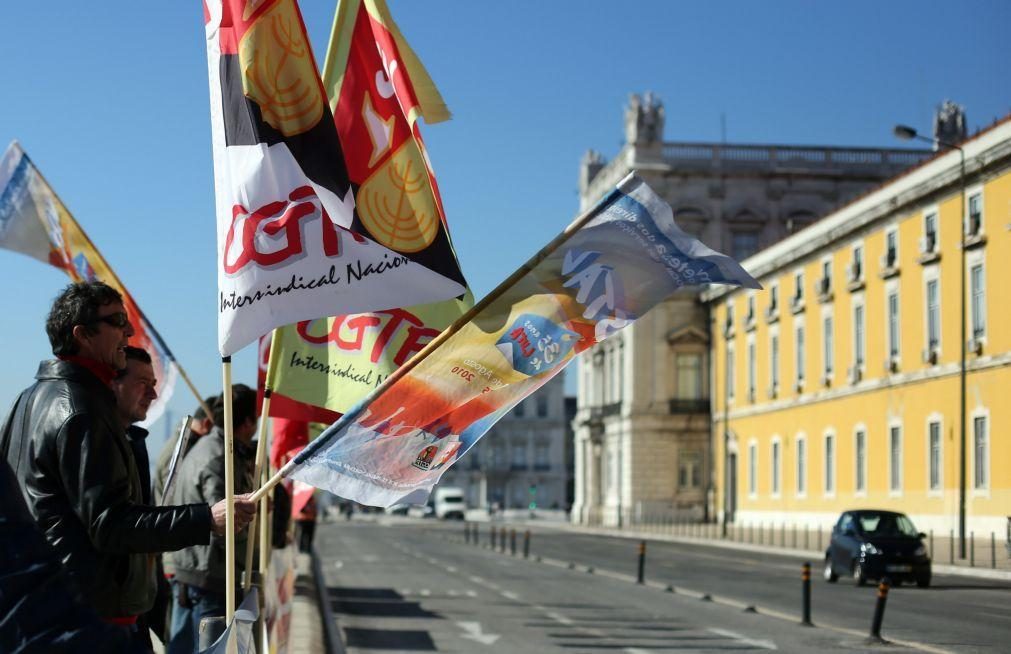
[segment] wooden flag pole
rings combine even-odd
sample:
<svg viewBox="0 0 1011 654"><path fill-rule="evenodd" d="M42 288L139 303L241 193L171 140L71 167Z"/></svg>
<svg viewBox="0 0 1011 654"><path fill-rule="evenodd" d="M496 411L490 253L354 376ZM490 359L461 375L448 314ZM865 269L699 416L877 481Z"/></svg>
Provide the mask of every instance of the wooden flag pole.
<svg viewBox="0 0 1011 654"><path fill-rule="evenodd" d="M260 415L259 434L256 451L253 484L262 484L262 472L267 454L266 442L267 438L267 428L274 376L276 367L276 351L279 343L278 330L272 333L262 406ZM257 535L257 525L258 519L261 527L266 526L267 498L263 497L259 503L259 508L250 525L246 543L243 590L248 591L252 581L253 553Z"/></svg>
<svg viewBox="0 0 1011 654"><path fill-rule="evenodd" d="M377 397L415 367L442 343L461 329L552 254L576 232L598 214L600 208L608 198L606 198L579 216L563 231L487 295L390 375L370 393L367 399L359 404L357 412L345 414L340 420L344 421L353 419ZM252 495L252 500L258 500L290 473L296 464L294 457L286 464ZM318 438L314 441L309 443L299 456L304 455L314 449L312 445L324 442ZM634 173L619 182L618 187Z"/></svg>
<svg viewBox="0 0 1011 654"><path fill-rule="evenodd" d="M233 440L234 436L233 417L233 399L231 375L231 356L222 357L224 429L226 514L225 542L226 576L225 585L226 625L232 621L235 611L236 572L235 567L235 529Z"/></svg>

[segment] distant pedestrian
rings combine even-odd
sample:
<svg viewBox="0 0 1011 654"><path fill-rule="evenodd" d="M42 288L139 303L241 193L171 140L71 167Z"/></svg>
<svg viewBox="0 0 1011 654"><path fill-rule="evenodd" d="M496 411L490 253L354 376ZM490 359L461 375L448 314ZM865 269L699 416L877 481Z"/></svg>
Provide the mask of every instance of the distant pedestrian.
<svg viewBox="0 0 1011 654"><path fill-rule="evenodd" d="M317 504L314 492L308 500L298 512L295 519L299 551L305 553L311 552L312 544L317 518Z"/></svg>
<svg viewBox="0 0 1011 654"><path fill-rule="evenodd" d="M153 496L157 505L162 503L162 493L168 474L172 458L179 440L182 427L181 423L174 427L170 435L159 454L155 465L153 481ZM189 436L186 449L180 453L180 463L185 455L195 444L199 438L209 433L213 426L213 416L208 416L204 407L211 407L218 401L220 396L209 396L195 409L187 427L189 431Z"/></svg>

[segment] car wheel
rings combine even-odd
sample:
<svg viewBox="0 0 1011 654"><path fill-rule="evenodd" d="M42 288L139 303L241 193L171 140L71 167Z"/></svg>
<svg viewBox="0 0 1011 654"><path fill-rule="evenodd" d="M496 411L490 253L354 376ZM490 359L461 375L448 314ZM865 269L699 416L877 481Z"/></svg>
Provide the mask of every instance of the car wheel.
<svg viewBox="0 0 1011 654"><path fill-rule="evenodd" d="M917 577L916 581L916 585L920 588L926 588L930 586L931 580L930 574Z"/></svg>
<svg viewBox="0 0 1011 654"><path fill-rule="evenodd" d="M860 562L854 562L852 575L855 583L858 586L865 586L867 581L866 577L865 572Z"/></svg>
<svg viewBox="0 0 1011 654"><path fill-rule="evenodd" d="M838 575L834 572L832 564L830 558L826 557L824 570L823 573L824 580L830 583L835 583L838 579Z"/></svg>

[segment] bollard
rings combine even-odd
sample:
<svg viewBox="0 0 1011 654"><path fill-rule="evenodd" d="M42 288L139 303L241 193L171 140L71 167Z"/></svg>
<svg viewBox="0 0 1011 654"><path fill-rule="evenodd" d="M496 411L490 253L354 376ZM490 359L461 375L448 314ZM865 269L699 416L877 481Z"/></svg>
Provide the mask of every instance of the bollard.
<svg viewBox="0 0 1011 654"><path fill-rule="evenodd" d="M515 557L516 554L516 531L514 527L510 533L510 554Z"/></svg>
<svg viewBox="0 0 1011 654"><path fill-rule="evenodd" d="M526 530L524 534L523 553L523 558L528 560L529 556L530 537L531 535L530 530Z"/></svg>
<svg viewBox="0 0 1011 654"><path fill-rule="evenodd" d="M226 627L226 621L225 617L205 617L200 620L198 631L198 651L203 651L210 648L221 636L224 632Z"/></svg>
<svg viewBox="0 0 1011 654"><path fill-rule="evenodd" d="M805 562L802 567L802 625L809 626L813 626L811 619L811 566L810 562Z"/></svg>
<svg viewBox="0 0 1011 654"><path fill-rule="evenodd" d="M494 551L496 547L496 531L497 531L495 526L490 526L490 548Z"/></svg>
<svg viewBox="0 0 1011 654"><path fill-rule="evenodd" d="M970 530L970 542L969 546L970 562L970 567L974 567L975 561L974 552L975 554L974 539L974 532Z"/></svg>
<svg viewBox="0 0 1011 654"><path fill-rule="evenodd" d="M870 638L874 640L881 641L881 629L885 608L890 587L890 579L887 577L881 580L878 589L877 597L870 634Z"/></svg>
<svg viewBox="0 0 1011 654"><path fill-rule="evenodd" d="M638 553L638 567L637 584L644 584L644 571L646 547L646 541L644 540L640 542Z"/></svg>
<svg viewBox="0 0 1011 654"><path fill-rule="evenodd" d="M506 549L506 541L507 531L504 525L500 530L499 535L499 549L500 553L505 553Z"/></svg>
<svg viewBox="0 0 1011 654"><path fill-rule="evenodd" d="M996 553L995 536L994 532L991 532L991 568L994 569L996 568Z"/></svg>
<svg viewBox="0 0 1011 654"><path fill-rule="evenodd" d="M954 530L949 530L949 564L954 564Z"/></svg>
<svg viewBox="0 0 1011 654"><path fill-rule="evenodd" d="M934 540L934 534L932 528L929 533L929 554L931 557L935 557Z"/></svg>

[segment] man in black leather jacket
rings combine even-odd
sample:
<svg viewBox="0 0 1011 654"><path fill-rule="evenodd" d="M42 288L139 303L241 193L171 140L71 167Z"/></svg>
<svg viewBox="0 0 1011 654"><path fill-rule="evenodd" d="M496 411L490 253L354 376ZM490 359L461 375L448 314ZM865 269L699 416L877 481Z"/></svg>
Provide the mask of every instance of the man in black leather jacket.
<svg viewBox="0 0 1011 654"><path fill-rule="evenodd" d="M102 619L136 633L136 617L151 608L156 591L152 553L176 550L191 545L208 543L212 532L224 533L225 504L154 507L144 505L139 471L117 415L116 400L109 386L117 370L126 366L124 349L133 333L119 292L101 282L82 282L69 285L55 300L45 325L56 360L41 362L35 384L22 392L0 430L0 449L15 474L31 514L89 604ZM236 498L236 528L245 527L255 511L255 504Z"/></svg>

